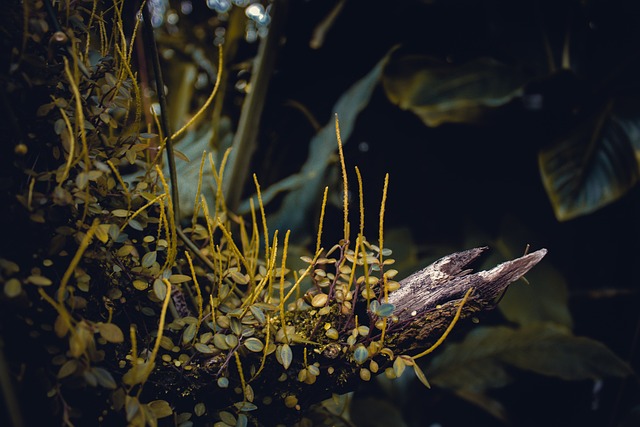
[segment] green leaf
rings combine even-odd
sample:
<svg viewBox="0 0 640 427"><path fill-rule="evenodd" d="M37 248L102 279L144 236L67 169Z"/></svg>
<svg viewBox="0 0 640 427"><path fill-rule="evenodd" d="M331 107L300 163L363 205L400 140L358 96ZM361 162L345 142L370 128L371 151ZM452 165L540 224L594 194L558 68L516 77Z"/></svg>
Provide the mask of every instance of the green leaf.
<svg viewBox="0 0 640 427"><path fill-rule="evenodd" d="M280 346L279 347L279 351L281 362L286 371L290 365L292 361L293 357L292 351L289 345L285 343Z"/></svg>
<svg viewBox="0 0 640 427"><path fill-rule="evenodd" d="M162 418L172 415L173 411L171 407L167 401L163 400L156 400L147 404L149 408L155 416L157 418Z"/></svg>
<svg viewBox="0 0 640 427"><path fill-rule="evenodd" d="M57 377L59 379L61 379L71 375L76 372L79 366L78 361L75 359L70 359L65 362L61 367L58 372Z"/></svg>
<svg viewBox="0 0 640 427"><path fill-rule="evenodd" d="M264 345L259 339L252 337L247 339L244 343L244 344L246 348L253 352L260 352L264 349Z"/></svg>
<svg viewBox="0 0 640 427"><path fill-rule="evenodd" d="M619 358L601 342L585 337L579 337L567 334L563 330L547 324L528 327L521 330L514 336L515 344L501 354L501 360L518 368L532 371L544 375L557 377L566 380L600 379L607 377L624 377L632 373L631 369L628 364Z"/></svg>
<svg viewBox="0 0 640 427"><path fill-rule="evenodd" d="M185 329L183 333L182 340L183 343L188 343L192 342L194 338L197 331L197 324L191 323Z"/></svg>
<svg viewBox="0 0 640 427"><path fill-rule="evenodd" d="M405 369L407 365L406 364L404 359L400 357L397 357L394 361L393 366L393 370L396 377L396 378L400 378L404 372Z"/></svg>
<svg viewBox="0 0 640 427"><path fill-rule="evenodd" d="M517 329L506 327L479 327L470 332L461 343L450 344L443 353L433 359L429 368L431 383L450 390L465 389L478 392L491 388L498 388L506 385L512 381L505 368L508 365L540 374L568 380L594 379L606 377L622 377L631 373L630 367L600 342L588 338L572 336L566 329L550 324L536 324Z"/></svg>
<svg viewBox="0 0 640 427"><path fill-rule="evenodd" d="M124 341L124 336L122 330L116 325L112 323L99 323L95 325L98 327L100 335L107 341L113 343L120 343Z"/></svg>
<svg viewBox="0 0 640 427"><path fill-rule="evenodd" d="M244 414L239 414L238 417L235 427L247 427L248 423L248 417Z"/></svg>
<svg viewBox="0 0 640 427"><path fill-rule="evenodd" d="M141 263L142 267L146 268L150 268L156 261L157 257L157 253L156 251L152 251L147 253L142 257Z"/></svg>
<svg viewBox="0 0 640 427"><path fill-rule="evenodd" d="M611 100L596 113L580 124L568 135L540 151L538 157L540 171L545 188L554 210L556 218L561 222L591 213L618 199L634 187L640 178L640 174L637 155L640 151L640 115L636 112L629 112L621 100Z"/></svg>
<svg viewBox="0 0 640 427"><path fill-rule="evenodd" d="M266 323L266 318L263 311L258 307L252 304L249 308L254 317L258 322L258 323L262 325Z"/></svg>
<svg viewBox="0 0 640 427"><path fill-rule="evenodd" d="M393 304L389 303L384 303L380 304L377 310L376 314L381 317L388 317L392 314L395 307Z"/></svg>
<svg viewBox="0 0 640 427"><path fill-rule="evenodd" d="M153 290L157 298L162 301L166 298L167 291L167 287L165 283L160 279L155 279L153 285Z"/></svg>
<svg viewBox="0 0 640 427"><path fill-rule="evenodd" d="M111 373L105 369L100 367L94 367L90 368L97 379L99 384L103 387L109 389L116 389L117 385Z"/></svg>
<svg viewBox="0 0 640 427"><path fill-rule="evenodd" d="M194 348L201 353L206 354L214 353L213 352L213 351L208 345L198 342L199 343L195 343Z"/></svg>
<svg viewBox="0 0 640 427"><path fill-rule="evenodd" d="M417 378L419 379L421 383L425 385L427 388L431 388L431 387L424 373L417 363L415 363L412 365Z"/></svg>
<svg viewBox="0 0 640 427"><path fill-rule="evenodd" d="M296 232L305 227L312 213L322 199L322 191L326 183L326 172L328 168L334 161L334 155L337 150L337 144L335 126L335 118L332 114L327 123L312 139L309 144L309 153L306 161L298 174L294 175L295 179L291 179L289 183L289 193L285 196L280 208L275 214L270 217L269 229L290 229L292 236L304 234ZM341 95L331 111L338 115L340 123L340 131L343 144L347 141L353 131L358 114L367 106L370 98L378 84L388 55L385 55L368 73ZM241 205L240 212L249 212L248 200ZM263 194L263 201L267 196L274 197L269 187Z"/></svg>
<svg viewBox="0 0 640 427"><path fill-rule="evenodd" d="M489 58L480 58L464 64L450 64L425 55L413 54L405 54L391 59L385 69L382 82L386 93L390 101L405 110L409 110L418 115L427 126L435 127L445 123L474 123L480 121L491 108L502 106L520 94L528 78L517 69Z"/></svg>
<svg viewBox="0 0 640 427"><path fill-rule="evenodd" d="M354 351L354 358L356 362L356 363L361 364L365 362L368 359L369 355L367 348L363 345L358 345Z"/></svg>

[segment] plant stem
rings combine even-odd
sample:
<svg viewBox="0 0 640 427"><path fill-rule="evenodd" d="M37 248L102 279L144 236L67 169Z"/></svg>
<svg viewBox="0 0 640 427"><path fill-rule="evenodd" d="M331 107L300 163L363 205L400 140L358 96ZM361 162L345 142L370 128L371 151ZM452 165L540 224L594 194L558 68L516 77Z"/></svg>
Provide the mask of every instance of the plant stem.
<svg viewBox="0 0 640 427"><path fill-rule="evenodd" d="M144 35L145 49L149 52L151 56L158 100L161 109L160 122L162 132L166 140L165 144L170 175L171 189L171 194L173 205L174 215L176 226L179 227L180 223L179 193L178 188L176 167L172 141L171 137L172 133L168 119L168 111L161 67L157 46L151 23L149 11L150 4L148 4L142 9L144 24Z"/></svg>

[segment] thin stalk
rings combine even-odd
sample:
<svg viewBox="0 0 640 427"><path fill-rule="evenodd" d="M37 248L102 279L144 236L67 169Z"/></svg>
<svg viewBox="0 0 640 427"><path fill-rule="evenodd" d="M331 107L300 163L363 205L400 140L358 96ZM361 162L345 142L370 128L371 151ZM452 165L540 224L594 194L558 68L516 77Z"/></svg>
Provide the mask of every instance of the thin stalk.
<svg viewBox="0 0 640 427"><path fill-rule="evenodd" d="M160 122L162 132L165 136L165 144L170 175L171 189L171 195L173 204L174 218L177 227L180 223L180 218L179 197L176 167L170 125L168 119L168 110L161 67L160 63L159 54L153 30L149 13L149 3L147 6L142 8L144 24L144 35L145 49L150 53L155 79L157 96L161 111Z"/></svg>

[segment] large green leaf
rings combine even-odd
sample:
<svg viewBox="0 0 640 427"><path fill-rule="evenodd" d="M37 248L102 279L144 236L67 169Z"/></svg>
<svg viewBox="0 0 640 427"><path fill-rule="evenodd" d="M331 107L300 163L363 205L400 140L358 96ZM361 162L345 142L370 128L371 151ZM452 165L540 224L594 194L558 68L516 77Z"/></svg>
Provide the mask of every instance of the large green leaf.
<svg viewBox="0 0 640 427"><path fill-rule="evenodd" d="M307 226L310 215L320 203L322 198L322 189L326 182L326 172L337 149L337 145L334 114L328 122L310 141L308 158L297 175L287 179L287 188L280 183L275 184L280 192L288 188L289 193L285 197L279 211L269 218L269 229L290 229L292 237L305 234L295 232ZM333 108L333 112L339 116L341 139L345 144L353 130L358 114L366 107L373 92L379 82L382 70L388 59L387 54L367 74L342 94Z"/></svg>
<svg viewBox="0 0 640 427"><path fill-rule="evenodd" d="M473 330L461 343L449 345L443 353L433 359L427 373L432 384L451 389L469 389L476 392L507 385L511 380L505 368L511 366L541 374L569 380L597 379L607 377L623 377L631 373L631 368L603 344L590 338L573 336L564 328L549 324L535 324L516 329L508 327L480 327Z"/></svg>
<svg viewBox="0 0 640 427"><path fill-rule="evenodd" d="M414 54L402 56L390 60L384 71L383 86L390 101L405 110L409 110L418 115L427 126L434 127L446 122L461 123L477 122L491 109L505 104L520 94L528 78L517 69L489 58L480 58L461 65L453 65L427 56Z"/></svg>
<svg viewBox="0 0 640 427"><path fill-rule="evenodd" d="M637 109L633 112L619 101L610 101L597 113L581 124L567 136L539 152L539 165L544 185L558 220L563 221L593 212L619 198L636 185L640 176L637 154L640 143L640 115Z"/></svg>
<svg viewBox="0 0 640 427"><path fill-rule="evenodd" d="M478 327L471 331L461 343L449 344L443 353L433 358L429 366L425 371L431 384L441 387L454 390L461 389L467 389L476 392L481 392L487 389L498 388L508 385L512 381L512 377L507 372L499 359L499 355L504 351L515 331L514 329L503 327L496 328L490 327Z"/></svg>
<svg viewBox="0 0 640 427"><path fill-rule="evenodd" d="M515 342L511 343L500 355L500 359L504 362L522 369L532 371L539 374L556 377L566 380L600 379L607 377L623 377L631 373L631 368L602 343L586 337L579 337L568 334L562 328L558 328L549 324L540 324L526 327L519 330L512 338Z"/></svg>

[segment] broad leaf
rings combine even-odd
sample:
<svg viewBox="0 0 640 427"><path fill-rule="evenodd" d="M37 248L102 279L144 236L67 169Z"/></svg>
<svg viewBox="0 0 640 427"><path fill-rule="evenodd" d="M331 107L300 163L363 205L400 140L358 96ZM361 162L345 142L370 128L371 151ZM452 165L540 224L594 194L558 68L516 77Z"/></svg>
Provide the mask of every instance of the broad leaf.
<svg viewBox="0 0 640 427"><path fill-rule="evenodd" d="M409 110L418 115L427 126L435 127L445 123L469 123L478 122L489 109L503 105L522 93L522 89L528 79L525 75L515 68L501 63L489 58L482 58L460 65L455 65L440 61L428 56L414 54L403 56L390 60L384 71L383 86L390 101L405 110Z"/></svg>
<svg viewBox="0 0 640 427"><path fill-rule="evenodd" d="M311 214L321 201L322 197L322 189L326 182L326 172L337 149L334 114L332 114L328 122L310 141L308 158L302 167L299 173L288 179L288 185L296 188L289 187L291 191L286 195L280 208L270 219L269 229L290 229L292 237L302 234L296 232L306 226ZM379 82L383 68L387 61L388 55L384 56L374 67L371 71L347 90L339 99L332 110L339 117L341 138L344 144L353 131L358 114L366 107L373 92ZM280 183L275 186L280 186L279 190L284 190Z"/></svg>
<svg viewBox="0 0 640 427"><path fill-rule="evenodd" d="M562 329L542 324L521 329L512 337L513 343L499 356L504 362L522 369L531 371L544 375L557 377L566 380L600 379L607 377L622 377L631 374L631 368L602 343L586 337L579 337L567 334Z"/></svg>
<svg viewBox="0 0 640 427"><path fill-rule="evenodd" d="M543 182L557 219L563 221L593 212L618 199L635 186L640 177L637 154L640 143L640 114L626 111L621 101L611 101L597 113L581 124L568 135L539 152L539 166Z"/></svg>
<svg viewBox="0 0 640 427"><path fill-rule="evenodd" d="M499 359L499 355L504 351L515 330L508 328L500 328L478 327L470 332L461 343L449 344L443 353L433 358L427 370L430 376L430 383L440 387L454 390L461 389L467 389L479 393L487 389L504 387L512 381L512 377L507 373Z"/></svg>
<svg viewBox="0 0 640 427"><path fill-rule="evenodd" d="M600 342L584 337L577 337L570 334L565 329L549 324L539 324L516 329L505 327L479 327L469 333L463 342L449 345L442 354L434 358L428 370L431 383L443 387L453 389L467 389L477 392L507 385L511 380L505 367L512 366L544 375L557 377L566 380L597 379L607 377L623 377L631 373L630 367Z"/></svg>

